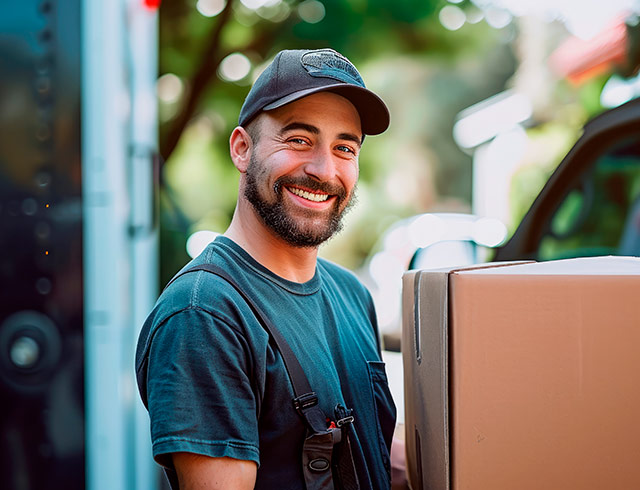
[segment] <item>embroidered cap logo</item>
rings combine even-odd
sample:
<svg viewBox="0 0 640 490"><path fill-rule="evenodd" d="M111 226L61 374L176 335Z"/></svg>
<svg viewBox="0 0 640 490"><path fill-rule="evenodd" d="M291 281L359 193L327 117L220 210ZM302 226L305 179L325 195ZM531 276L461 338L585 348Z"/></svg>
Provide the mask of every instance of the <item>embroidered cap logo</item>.
<svg viewBox="0 0 640 490"><path fill-rule="evenodd" d="M346 58L335 51L328 49L318 50L306 53L301 58L301 62L306 71L312 76L317 77L331 78L345 83L354 84L364 88L365 86L364 82L354 65Z"/></svg>

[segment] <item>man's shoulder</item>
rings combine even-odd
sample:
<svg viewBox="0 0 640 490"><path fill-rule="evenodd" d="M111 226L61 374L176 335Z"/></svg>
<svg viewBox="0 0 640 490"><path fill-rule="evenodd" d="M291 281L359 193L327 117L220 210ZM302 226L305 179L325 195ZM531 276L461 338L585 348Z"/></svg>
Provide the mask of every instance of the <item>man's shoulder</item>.
<svg viewBox="0 0 640 490"><path fill-rule="evenodd" d="M234 299L239 295L234 287L225 279L207 270L199 269L200 266L212 265L222 270L237 282L243 283L246 275L250 274L249 270L236 260L232 254L222 246L214 242L207 247L204 252L185 265L173 278L164 289L157 302L156 309L160 310L160 317L165 317L187 308L196 308L206 311L223 312L230 299Z"/></svg>
<svg viewBox="0 0 640 490"><path fill-rule="evenodd" d="M204 270L187 271L201 265L211 264L223 269L232 277L243 268L219 250L215 244L210 244L204 252L185 265L172 279L161 293L153 309L148 316L141 330L138 341L138 363L142 362L147 353L152 340L159 330L169 327L174 333L187 329L191 331L203 328L231 329L244 335L244 331L241 326L246 318L250 317L250 310L240 298L239 294L228 281L217 275ZM197 315L200 321L193 321Z"/></svg>

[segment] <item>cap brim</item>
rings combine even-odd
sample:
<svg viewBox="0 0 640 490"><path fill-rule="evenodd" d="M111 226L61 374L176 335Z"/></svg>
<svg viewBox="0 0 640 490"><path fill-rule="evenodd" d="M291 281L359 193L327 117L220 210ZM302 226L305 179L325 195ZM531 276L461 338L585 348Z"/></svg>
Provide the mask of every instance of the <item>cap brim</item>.
<svg viewBox="0 0 640 490"><path fill-rule="evenodd" d="M361 125L364 134L369 135L376 135L382 133L388 128L390 120L389 112L385 104L380 97L368 89L354 85L343 83L334 84L312 88L294 92L271 103L263 107L264 111L272 110L278 108L312 94L320 92L327 91L338 94L350 101L354 106L360 115Z"/></svg>

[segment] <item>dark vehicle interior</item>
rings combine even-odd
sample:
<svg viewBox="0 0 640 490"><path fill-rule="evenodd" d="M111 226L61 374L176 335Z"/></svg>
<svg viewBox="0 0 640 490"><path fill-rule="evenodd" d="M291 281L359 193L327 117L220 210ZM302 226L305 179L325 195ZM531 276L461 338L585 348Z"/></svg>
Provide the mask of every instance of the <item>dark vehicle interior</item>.
<svg viewBox="0 0 640 490"><path fill-rule="evenodd" d="M503 246L497 249L494 259L498 261L523 259L546 260L585 256L608 255L640 255L640 98L599 115L586 125L582 136L560 164L535 201L510 240Z"/></svg>

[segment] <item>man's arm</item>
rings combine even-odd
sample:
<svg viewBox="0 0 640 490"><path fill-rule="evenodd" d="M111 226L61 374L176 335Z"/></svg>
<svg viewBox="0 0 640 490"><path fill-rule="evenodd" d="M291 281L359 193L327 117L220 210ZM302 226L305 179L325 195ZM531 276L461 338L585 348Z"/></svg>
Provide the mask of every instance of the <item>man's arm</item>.
<svg viewBox="0 0 640 490"><path fill-rule="evenodd" d="M173 461L178 477L181 490L197 490L202 489L213 490L217 489L234 490L253 490L256 480L257 466L256 462L225 457L215 458L187 452L175 452L173 456Z"/></svg>

